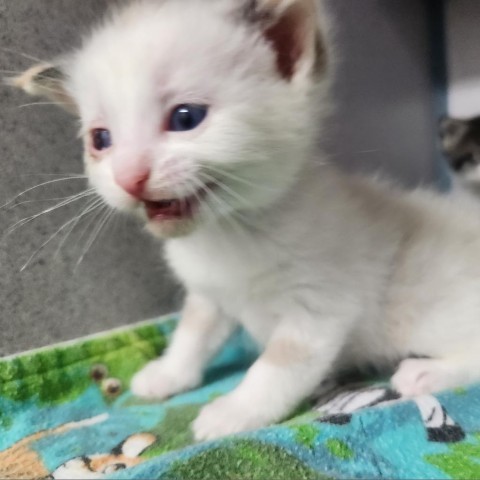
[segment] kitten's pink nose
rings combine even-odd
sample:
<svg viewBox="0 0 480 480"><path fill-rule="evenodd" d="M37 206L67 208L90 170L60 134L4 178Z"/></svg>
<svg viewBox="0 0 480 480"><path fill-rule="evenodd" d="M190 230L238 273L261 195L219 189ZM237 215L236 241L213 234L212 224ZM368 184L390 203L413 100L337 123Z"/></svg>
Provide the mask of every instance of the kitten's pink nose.
<svg viewBox="0 0 480 480"><path fill-rule="evenodd" d="M144 193L146 184L150 176L150 170L145 169L134 172L123 171L115 173L115 180L118 185L122 188L129 194L135 198L140 199Z"/></svg>

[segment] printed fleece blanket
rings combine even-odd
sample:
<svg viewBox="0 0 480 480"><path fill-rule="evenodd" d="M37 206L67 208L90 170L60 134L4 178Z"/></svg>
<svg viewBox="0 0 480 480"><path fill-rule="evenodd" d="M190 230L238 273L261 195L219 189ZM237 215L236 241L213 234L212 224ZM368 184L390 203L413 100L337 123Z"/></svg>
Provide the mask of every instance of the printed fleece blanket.
<svg viewBox="0 0 480 480"><path fill-rule="evenodd" d="M290 419L268 428L208 443L194 443L189 426L203 404L233 389L255 357L255 352L244 333L236 334L212 364L202 387L161 403L134 398L128 390L129 380L138 369L163 351L176 324L176 317L167 318L0 360L0 478L82 478L149 479L290 480L359 478L418 479L480 479L480 386L474 386L408 401L402 399L384 384L372 382L354 384L346 382L324 384L314 398L303 405Z"/></svg>

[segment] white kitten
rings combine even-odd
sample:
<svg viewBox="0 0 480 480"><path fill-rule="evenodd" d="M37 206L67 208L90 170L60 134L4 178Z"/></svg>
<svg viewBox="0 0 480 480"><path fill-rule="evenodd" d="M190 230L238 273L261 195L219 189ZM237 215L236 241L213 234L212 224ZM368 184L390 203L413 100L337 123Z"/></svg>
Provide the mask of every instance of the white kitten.
<svg viewBox="0 0 480 480"><path fill-rule="evenodd" d="M193 426L197 439L208 439L268 425L283 418L328 375L340 368L367 364L393 364L412 354L429 358L403 360L391 382L402 395L418 395L480 379L480 221L477 214L427 192L404 193L374 181L347 177L329 167L320 167L313 147L321 113L325 110L331 65L328 49L316 22L314 0L168 0L138 2L109 20L60 68L42 65L27 72L15 82L32 93L40 93L69 102L81 117L86 147L85 164L93 185L113 207L140 213L153 233L166 239L167 259L189 292L182 320L166 354L135 376L131 387L137 395L162 399L200 384L204 367L240 321L265 350L236 390L204 407Z"/></svg>

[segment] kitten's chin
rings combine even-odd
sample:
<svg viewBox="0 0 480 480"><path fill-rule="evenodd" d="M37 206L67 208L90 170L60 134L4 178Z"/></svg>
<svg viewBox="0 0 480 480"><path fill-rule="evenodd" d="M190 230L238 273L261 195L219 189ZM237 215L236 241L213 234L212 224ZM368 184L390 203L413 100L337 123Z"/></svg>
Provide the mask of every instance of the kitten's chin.
<svg viewBox="0 0 480 480"><path fill-rule="evenodd" d="M193 217L189 219L175 219L158 221L152 220L148 221L146 228L154 237L165 240L187 236L193 232L197 228L197 223Z"/></svg>

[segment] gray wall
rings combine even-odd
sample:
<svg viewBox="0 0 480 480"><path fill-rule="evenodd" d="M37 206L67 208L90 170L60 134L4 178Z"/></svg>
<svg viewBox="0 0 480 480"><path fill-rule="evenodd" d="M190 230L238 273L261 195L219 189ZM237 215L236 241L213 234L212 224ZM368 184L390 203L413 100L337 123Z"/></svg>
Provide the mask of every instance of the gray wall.
<svg viewBox="0 0 480 480"><path fill-rule="evenodd" d="M480 66L478 48L480 37L479 21L480 17L480 2L473 0L448 0L447 5L447 28L449 73L449 115L465 118L476 116L480 113Z"/></svg>
<svg viewBox="0 0 480 480"><path fill-rule="evenodd" d="M336 41L341 58L338 78L335 89L338 108L328 143L332 160L350 170L366 172L385 172L405 185L412 186L424 183L430 183L438 172L435 137L436 122L434 118L428 26L426 2L419 0L327 0L336 19Z"/></svg>
<svg viewBox="0 0 480 480"><path fill-rule="evenodd" d="M119 216L95 244L78 269L75 265L87 238L79 238L82 228L70 238L58 257L54 256L58 240L40 254L25 272L19 271L29 256L78 210L79 206L40 218L0 240L0 355L40 346L148 318L175 308L182 294L168 276L160 260L160 246L141 232L139 226ZM434 172L433 124L427 54L428 49L425 16L421 0L330 0L338 17L337 42L342 52L339 80L335 90L338 100L338 113L328 129L326 141L332 160L347 168L370 171L382 168L409 185L431 180ZM18 93L0 86L0 204L32 185L57 178L38 174L76 173L82 171L80 145L75 140L75 124L67 115L48 105L17 107L32 100ZM20 52L45 59L60 53L78 42L80 32L99 16L108 0L0 0L0 70L16 70L31 64ZM38 201L0 211L0 234L19 219L39 211L50 204L37 202L42 199L60 197L81 191L83 185L76 179L37 189L21 199Z"/></svg>

